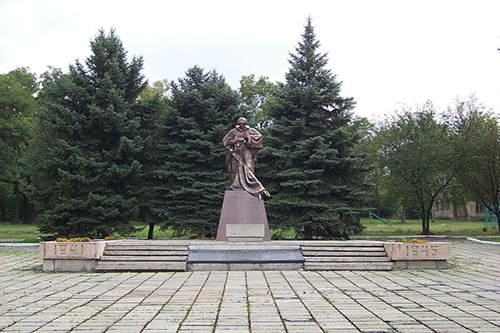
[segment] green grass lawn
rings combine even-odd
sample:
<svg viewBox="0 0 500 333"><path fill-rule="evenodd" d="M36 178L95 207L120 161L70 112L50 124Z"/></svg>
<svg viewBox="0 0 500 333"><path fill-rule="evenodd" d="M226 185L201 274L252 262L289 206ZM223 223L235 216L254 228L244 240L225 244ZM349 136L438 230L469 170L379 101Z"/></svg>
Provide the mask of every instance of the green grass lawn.
<svg viewBox="0 0 500 333"><path fill-rule="evenodd" d="M430 228L432 233L436 235L459 236L475 236L484 239L489 236L500 236L500 234L497 227L488 226L487 231L483 231L484 221L465 221L437 220L431 221ZM384 237L397 236L408 236L419 235L422 229L420 220L408 220L403 225L399 220L389 219L390 225L385 224L378 220L374 219L362 219L361 222L366 228L359 236L380 236ZM13 224L9 222L0 222L0 241L21 242L40 242L38 229L36 225L28 224ZM146 228L131 235L130 237L147 238L148 226L138 222L133 222L133 226ZM155 226L154 238L171 238L173 234L172 230L160 230L159 226ZM271 233L278 233L285 238L293 238L294 234L293 231L287 230L283 231L277 230L271 230ZM499 241L492 237L492 241Z"/></svg>
<svg viewBox="0 0 500 333"><path fill-rule="evenodd" d="M13 242L25 242L30 243L34 242L38 242L41 240L38 238L40 235L37 225L29 224L13 224L10 222L0 222L0 241ZM136 227L145 227L144 229L137 232L131 235L130 237L147 238L148 228L149 226L139 222L133 222L132 224ZM159 226L155 226L154 237L157 238L168 238L172 237L173 231L169 230L162 231Z"/></svg>
<svg viewBox="0 0 500 333"><path fill-rule="evenodd" d="M484 221L464 221L442 220L430 221L430 232L436 235L459 236L496 236L500 235L498 227L488 227L487 231L483 231ZM392 219L386 220L391 223L388 225L376 219L362 219L362 224L365 226L365 230L361 233L361 236L393 236L416 235L421 234L422 228L420 220L408 220L403 224L400 220Z"/></svg>
<svg viewBox="0 0 500 333"><path fill-rule="evenodd" d="M20 242L40 242L39 235L38 226L31 224L13 224L9 222L0 222L0 240Z"/></svg>
<svg viewBox="0 0 500 333"><path fill-rule="evenodd" d="M135 227L139 228L143 228L142 230L138 231L131 235L129 236L132 237L143 238L147 238L149 227L149 225L136 221L135 221L131 224ZM159 225L155 225L154 234L153 233L154 238L171 238L173 235L173 230L169 229L165 230L160 230L160 226Z"/></svg>

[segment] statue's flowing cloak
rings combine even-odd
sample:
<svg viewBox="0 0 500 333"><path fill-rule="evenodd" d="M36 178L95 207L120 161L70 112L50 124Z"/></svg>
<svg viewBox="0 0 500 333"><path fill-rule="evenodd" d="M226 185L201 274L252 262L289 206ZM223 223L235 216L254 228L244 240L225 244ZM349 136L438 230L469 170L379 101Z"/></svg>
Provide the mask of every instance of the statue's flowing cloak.
<svg viewBox="0 0 500 333"><path fill-rule="evenodd" d="M263 186L255 176L255 165L257 154L262 148L262 135L256 130L247 126L243 130L238 126L227 133L222 141L224 145L228 150L226 161L226 165L230 178L230 182L229 189L235 189L242 188L251 194L260 197L262 193L267 192Z"/></svg>

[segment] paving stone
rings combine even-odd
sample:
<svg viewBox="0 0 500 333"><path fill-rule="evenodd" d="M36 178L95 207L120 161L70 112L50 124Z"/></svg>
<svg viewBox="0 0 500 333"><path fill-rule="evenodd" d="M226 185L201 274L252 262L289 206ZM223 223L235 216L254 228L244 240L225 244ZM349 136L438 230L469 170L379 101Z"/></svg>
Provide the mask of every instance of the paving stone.
<svg viewBox="0 0 500 333"><path fill-rule="evenodd" d="M298 332L331 331L354 332L365 331L394 332L500 332L500 280L492 278L500 275L500 246L453 241L452 268L443 270L397 271L386 272L340 271L283 271L148 273L61 273L47 274L35 269L41 265L37 250L32 248L16 249L14 256L8 248L0 248L0 330L7 332L39 331L44 332L70 331L77 332L99 332L109 328L108 332L206 332L224 332L261 332Z"/></svg>

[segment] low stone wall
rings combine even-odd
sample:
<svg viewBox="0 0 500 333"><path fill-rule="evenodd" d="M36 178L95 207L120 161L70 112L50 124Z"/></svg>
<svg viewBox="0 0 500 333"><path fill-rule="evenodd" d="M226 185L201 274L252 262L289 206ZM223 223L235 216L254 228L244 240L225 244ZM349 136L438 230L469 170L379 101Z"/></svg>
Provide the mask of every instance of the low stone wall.
<svg viewBox="0 0 500 333"><path fill-rule="evenodd" d="M384 243L385 250L388 256L394 263L394 267L401 269L417 269L440 268L447 268L448 266L447 260L451 259L451 244L446 242L411 243L396 242Z"/></svg>
<svg viewBox="0 0 500 333"><path fill-rule="evenodd" d="M43 270L50 272L64 272L95 271L99 260L103 254L107 243L116 241L95 240L90 242L44 242L40 243L40 250L43 263ZM403 269L413 269L448 268L447 260L451 259L451 244L444 242L412 243L395 242L385 242L384 247L388 257L392 262L394 268ZM217 249L221 246L227 246L231 249L235 249L242 245L232 244L221 244L217 242L212 242L205 244L192 244L189 249L194 250L208 247L213 250ZM259 244L253 243L243 244L248 249L255 247L265 249ZM264 269L258 265L251 265L245 269ZM277 245L281 246L298 248L299 244ZM236 267L227 267L221 264L219 269L225 269L232 270ZM303 263L295 264L294 268L299 269ZM276 269L284 269L283 267L279 268L277 264ZM204 270L201 266L197 270Z"/></svg>
<svg viewBox="0 0 500 333"><path fill-rule="evenodd" d="M40 250L44 271L64 271L68 272L89 271L94 271L98 260L103 254L107 241L101 240L96 240L89 242L44 242L40 243Z"/></svg>

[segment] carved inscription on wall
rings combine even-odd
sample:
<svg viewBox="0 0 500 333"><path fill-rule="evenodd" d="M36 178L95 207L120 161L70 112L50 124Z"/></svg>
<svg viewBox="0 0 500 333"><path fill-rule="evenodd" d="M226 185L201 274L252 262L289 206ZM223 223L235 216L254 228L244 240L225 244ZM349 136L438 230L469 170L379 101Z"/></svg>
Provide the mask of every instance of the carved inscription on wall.
<svg viewBox="0 0 500 333"><path fill-rule="evenodd" d="M436 245L417 244L413 244L405 247L406 251L406 255L410 258L417 258L421 260L422 258L435 259L437 256L438 250L438 246Z"/></svg>
<svg viewBox="0 0 500 333"><path fill-rule="evenodd" d="M40 247L43 260L44 259L98 259L102 254L106 243L97 241L95 242L69 243L59 242L45 242L41 243Z"/></svg>
<svg viewBox="0 0 500 333"><path fill-rule="evenodd" d="M56 247L56 255L63 256L82 256L84 253L84 247L82 243L74 243L70 244L60 244L60 245Z"/></svg>
<svg viewBox="0 0 500 333"><path fill-rule="evenodd" d="M451 244L443 242L437 242L433 243L419 243L415 244L411 243L386 243L385 248L388 255L391 260L446 260L451 258Z"/></svg>

